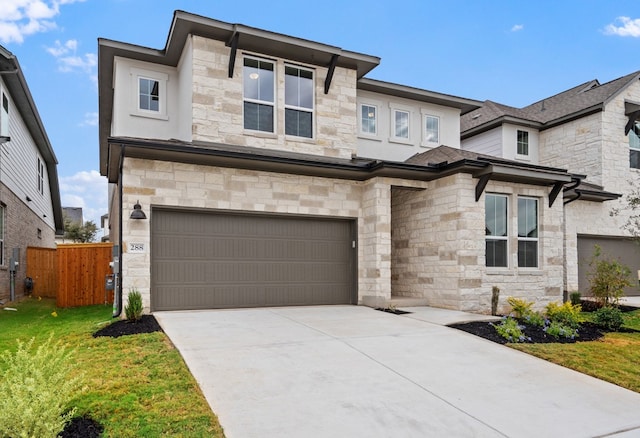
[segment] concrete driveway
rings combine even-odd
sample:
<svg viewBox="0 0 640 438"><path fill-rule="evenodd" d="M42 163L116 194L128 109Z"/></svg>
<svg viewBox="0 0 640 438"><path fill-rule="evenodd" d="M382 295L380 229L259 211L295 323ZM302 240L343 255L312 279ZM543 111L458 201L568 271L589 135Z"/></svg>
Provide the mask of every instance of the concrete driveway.
<svg viewBox="0 0 640 438"><path fill-rule="evenodd" d="M398 316L359 306L325 306L230 310L158 312L154 315L182 355L224 428L227 438L270 437L452 437L640 437L640 395L621 388L445 326L441 324L468 319L468 314L425 308L412 308L413 314Z"/></svg>

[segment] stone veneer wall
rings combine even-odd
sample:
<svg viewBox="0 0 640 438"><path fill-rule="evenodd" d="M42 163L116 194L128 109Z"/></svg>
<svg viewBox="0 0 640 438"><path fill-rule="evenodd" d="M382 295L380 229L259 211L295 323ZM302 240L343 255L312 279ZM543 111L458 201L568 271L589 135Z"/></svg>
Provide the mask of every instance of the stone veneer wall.
<svg viewBox="0 0 640 438"><path fill-rule="evenodd" d="M535 302L538 309L550 302L562 300L563 266L562 203L557 200L552 209L548 207L548 189L516 184L490 182L485 192L510 195L510 269L486 269L485 264L484 197L475 202L475 187L477 180L466 174L458 174L432 182L425 191L411 191L394 188L392 199L392 288L394 296L425 298L430 306L490 314L492 287L497 285L501 290L501 307L504 312L507 296L515 296ZM512 234L517 229L517 218L514 207L518 195L538 197L540 211L540 269L517 269L517 237Z"/></svg>
<svg viewBox="0 0 640 438"><path fill-rule="evenodd" d="M314 117L315 139L305 139L284 135L284 70L285 60L276 60L276 133L261 133L244 130L243 115L243 51L238 51L233 78L228 77L229 54L230 50L224 42L193 36L193 140L214 142L334 157L350 158L356 151L357 114L356 99L356 71L339 67L335 69L329 93L324 95L324 82L328 68L316 66L308 66L314 71L315 87L315 98Z"/></svg>
<svg viewBox="0 0 640 438"><path fill-rule="evenodd" d="M134 287L142 293L146 312L150 311L150 224L153 220L153 207L163 206L181 208L213 209L352 218L356 218L358 222L358 295L360 304L374 305L381 300L386 303L391 293L390 268L390 234L391 208L390 201L391 185L419 185L423 183L382 178L377 178L364 182L243 170L158 161L126 158L124 164L123 203L123 302L126 303L128 291ZM138 199L149 220L127 220L132 208ZM128 253L128 243L144 243L145 253Z"/></svg>
<svg viewBox="0 0 640 438"><path fill-rule="evenodd" d="M55 248L55 231L49 226L32 210L8 188L4 184L0 184L0 201L6 205L5 216L4 245L4 263L0 268L0 300L8 301L10 294L10 282L9 261L11 257L13 248L20 248L20 261L16 277L15 292L17 298L24 296L24 280L27 275L27 267L26 258L27 247ZM38 238L38 229L42 231Z"/></svg>

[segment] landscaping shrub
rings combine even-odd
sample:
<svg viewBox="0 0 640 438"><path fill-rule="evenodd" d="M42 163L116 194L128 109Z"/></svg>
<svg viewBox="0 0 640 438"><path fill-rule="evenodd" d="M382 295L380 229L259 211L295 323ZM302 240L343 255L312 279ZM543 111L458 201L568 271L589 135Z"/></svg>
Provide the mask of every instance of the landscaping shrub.
<svg viewBox="0 0 640 438"><path fill-rule="evenodd" d="M497 325L493 324L495 328L499 335L503 337L510 342L523 342L526 340L530 340L525 337L522 331L523 327L519 325L515 319L511 317L506 317L502 319L501 323Z"/></svg>
<svg viewBox="0 0 640 438"><path fill-rule="evenodd" d="M616 260L603 255L600 247L596 244L594 254L589 264L591 269L588 275L591 292L598 302L605 306L618 303L619 298L623 296L625 288L632 286L629 268Z"/></svg>
<svg viewBox="0 0 640 438"><path fill-rule="evenodd" d="M576 291L577 292L571 292L570 295L570 300L571 304L576 305L582 304L581 303L581 293Z"/></svg>
<svg viewBox="0 0 640 438"><path fill-rule="evenodd" d="M545 326L543 330L548 334L552 336L557 339L561 337L573 339L578 336L577 327L573 327L565 324L559 321L548 321L548 325Z"/></svg>
<svg viewBox="0 0 640 438"><path fill-rule="evenodd" d="M529 324L536 326L543 327L547 321L543 315L539 312L531 312L531 313L525 316L523 320L527 322Z"/></svg>
<svg viewBox="0 0 640 438"><path fill-rule="evenodd" d="M128 320L135 322L139 321L142 318L143 308L142 298L140 292L134 289L129 292L127 303L125 307L125 315Z"/></svg>
<svg viewBox="0 0 640 438"><path fill-rule="evenodd" d="M533 303L525 300L513 297L509 297L507 300L512 309L515 317L520 319L524 318L534 312L532 310Z"/></svg>
<svg viewBox="0 0 640 438"><path fill-rule="evenodd" d="M576 329L583 320L581 316L581 305L574 305L569 302L566 302L561 305L555 302L550 302L546 308L546 315L551 322L555 322L573 329Z"/></svg>
<svg viewBox="0 0 640 438"><path fill-rule="evenodd" d="M75 412L75 408L69 410L69 403L82 386L79 375L72 376L71 352L67 351L66 346L58 342L52 342L53 336L51 334L46 342L34 349L34 338L25 344L19 340L15 355L8 351L3 352L0 359L4 373L0 386L0 437L56 437L64 428Z"/></svg>
<svg viewBox="0 0 640 438"><path fill-rule="evenodd" d="M623 319L621 310L619 308L611 306L606 306L597 310L593 315L593 319L594 323L608 331L618 331L623 323Z"/></svg>

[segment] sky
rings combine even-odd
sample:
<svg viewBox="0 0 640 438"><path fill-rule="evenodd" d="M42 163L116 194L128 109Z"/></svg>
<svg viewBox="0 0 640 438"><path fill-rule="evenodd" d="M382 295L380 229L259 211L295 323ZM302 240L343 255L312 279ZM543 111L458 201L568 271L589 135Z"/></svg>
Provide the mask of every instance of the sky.
<svg viewBox="0 0 640 438"><path fill-rule="evenodd" d="M62 206L82 207L85 221L92 220L99 226L101 215L107 213L107 181L99 173L98 128L97 39L104 38L159 49L165 48L174 10L182 10L226 22L237 23L323 43L381 58L381 63L366 77L482 101L489 100L517 107L522 107L593 79L604 83L640 69L640 9L636 0L544 0L532 1L414 0L396 1L326 0L316 2L247 0L0 0L0 44L17 56L57 158Z"/></svg>

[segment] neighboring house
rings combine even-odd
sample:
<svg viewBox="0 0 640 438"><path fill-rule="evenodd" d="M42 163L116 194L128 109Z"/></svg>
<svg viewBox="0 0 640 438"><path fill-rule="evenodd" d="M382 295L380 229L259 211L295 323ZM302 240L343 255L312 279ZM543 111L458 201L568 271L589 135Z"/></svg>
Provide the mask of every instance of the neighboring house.
<svg viewBox="0 0 640 438"><path fill-rule="evenodd" d="M564 259L565 271L564 290L589 293L588 271L596 244L601 246L605 253L619 259L631 269L634 282L640 270L640 248L622 228L631 213L623 196L631 191L630 182L640 183L640 72L635 72L618 79L602 84L595 79L523 108L515 108L487 101L478 109L462 116L462 149L511 159L523 163L558 167L586 176L582 184L574 188L565 187ZM640 295L638 287L627 289L627 294ZM612 217L610 213L615 209L620 209L620 215Z"/></svg>
<svg viewBox="0 0 640 438"><path fill-rule="evenodd" d="M99 40L100 171L110 181L109 214L110 239L120 248L119 308L131 289L141 291L146 311L318 304L420 304L489 313L493 286L499 286L505 294L535 299L538 305L562 299L564 275L563 257L564 209L561 189L584 178L561 169L460 151L460 116L480 107L482 102L365 78L379 63L379 58L315 42L176 11L165 48L159 50L103 39ZM506 200L499 194L506 194L521 206L520 212L500 209ZM503 233L514 226L528 229L528 235L520 239ZM501 268L504 256L510 265Z"/></svg>
<svg viewBox="0 0 640 438"><path fill-rule="evenodd" d="M55 248L55 234L62 231L63 227L57 172L57 161L36 107L17 59L12 53L0 46L0 249L0 301L7 301L11 294L11 261L15 258L18 262L15 278L14 294L16 298L24 295L24 280L26 276L27 247Z"/></svg>
<svg viewBox="0 0 640 438"><path fill-rule="evenodd" d="M83 218L83 211L81 207L62 207L63 217L63 222L65 228L62 233L56 234L56 243L60 244L69 243L73 243L75 240L66 238L67 228L67 223L77 225L82 227L84 223Z"/></svg>

